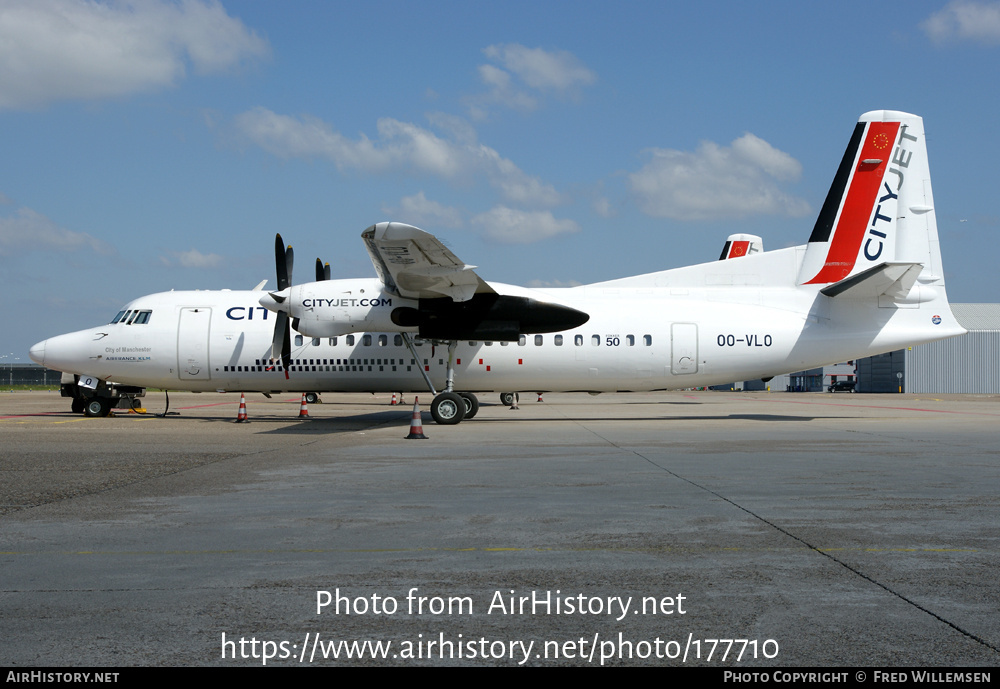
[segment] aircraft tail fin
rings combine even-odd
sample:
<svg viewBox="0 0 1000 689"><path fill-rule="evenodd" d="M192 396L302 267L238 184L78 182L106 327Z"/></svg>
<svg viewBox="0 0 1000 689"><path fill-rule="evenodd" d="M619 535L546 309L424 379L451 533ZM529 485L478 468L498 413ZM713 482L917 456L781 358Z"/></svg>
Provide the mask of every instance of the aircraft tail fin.
<svg viewBox="0 0 1000 689"><path fill-rule="evenodd" d="M755 235L739 233L730 235L726 241L721 254L719 260L725 260L763 252L763 241L761 237Z"/></svg>
<svg viewBox="0 0 1000 689"><path fill-rule="evenodd" d="M822 291L829 296L866 294L893 275L887 294L897 295L906 284L933 285L943 294L944 282L922 117L901 112L881 110L866 113L859 119L811 234L798 278L798 284L828 286ZM910 265L900 276L899 269L886 266ZM913 275L913 265L921 266L918 277ZM856 275L860 279L849 283Z"/></svg>

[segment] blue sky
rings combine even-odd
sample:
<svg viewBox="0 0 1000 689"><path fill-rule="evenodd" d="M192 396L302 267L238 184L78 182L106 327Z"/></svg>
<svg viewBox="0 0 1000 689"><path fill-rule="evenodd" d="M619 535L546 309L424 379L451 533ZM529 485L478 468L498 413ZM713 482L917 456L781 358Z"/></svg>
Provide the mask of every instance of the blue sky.
<svg viewBox="0 0 1000 689"><path fill-rule="evenodd" d="M925 120L949 295L952 301L998 301L1000 282L990 250L1000 225L997 207L1000 2L821 3L393 2L0 0L0 283L3 287L0 363L27 359L28 346L49 336L107 322L124 303L140 295L171 289L248 289L266 277L274 287L273 242L276 231L297 248L296 282L310 279L315 256L330 262L335 278L374 275L359 234L375 221L400 220L434 232L487 280L529 285L573 285L714 260L730 232L759 233L767 249L805 243L858 114L880 108L915 112Z"/></svg>

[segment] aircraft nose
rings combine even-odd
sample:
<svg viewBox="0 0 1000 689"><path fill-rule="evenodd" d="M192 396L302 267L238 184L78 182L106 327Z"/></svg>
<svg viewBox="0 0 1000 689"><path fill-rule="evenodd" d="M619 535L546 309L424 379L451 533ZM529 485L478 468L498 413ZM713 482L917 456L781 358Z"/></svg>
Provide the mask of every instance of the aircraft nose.
<svg viewBox="0 0 1000 689"><path fill-rule="evenodd" d="M29 350L29 357L35 362L40 365L44 365L45 349L47 340L34 344Z"/></svg>

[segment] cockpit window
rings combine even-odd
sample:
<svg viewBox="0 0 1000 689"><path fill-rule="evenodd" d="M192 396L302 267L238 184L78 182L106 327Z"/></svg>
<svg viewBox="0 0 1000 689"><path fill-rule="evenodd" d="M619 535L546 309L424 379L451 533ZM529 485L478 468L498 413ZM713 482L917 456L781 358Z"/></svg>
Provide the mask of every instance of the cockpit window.
<svg viewBox="0 0 1000 689"><path fill-rule="evenodd" d="M148 324L151 317L151 310L123 310L116 315L111 324L120 323L124 325L143 324Z"/></svg>

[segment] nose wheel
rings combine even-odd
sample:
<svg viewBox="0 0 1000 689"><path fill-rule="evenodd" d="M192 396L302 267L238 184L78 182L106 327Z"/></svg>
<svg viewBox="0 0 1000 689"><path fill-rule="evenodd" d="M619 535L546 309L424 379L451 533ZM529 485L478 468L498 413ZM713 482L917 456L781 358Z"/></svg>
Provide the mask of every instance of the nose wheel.
<svg viewBox="0 0 1000 689"><path fill-rule="evenodd" d="M105 417L109 415L114 403L110 398L94 397L87 401L83 410L86 417Z"/></svg>

